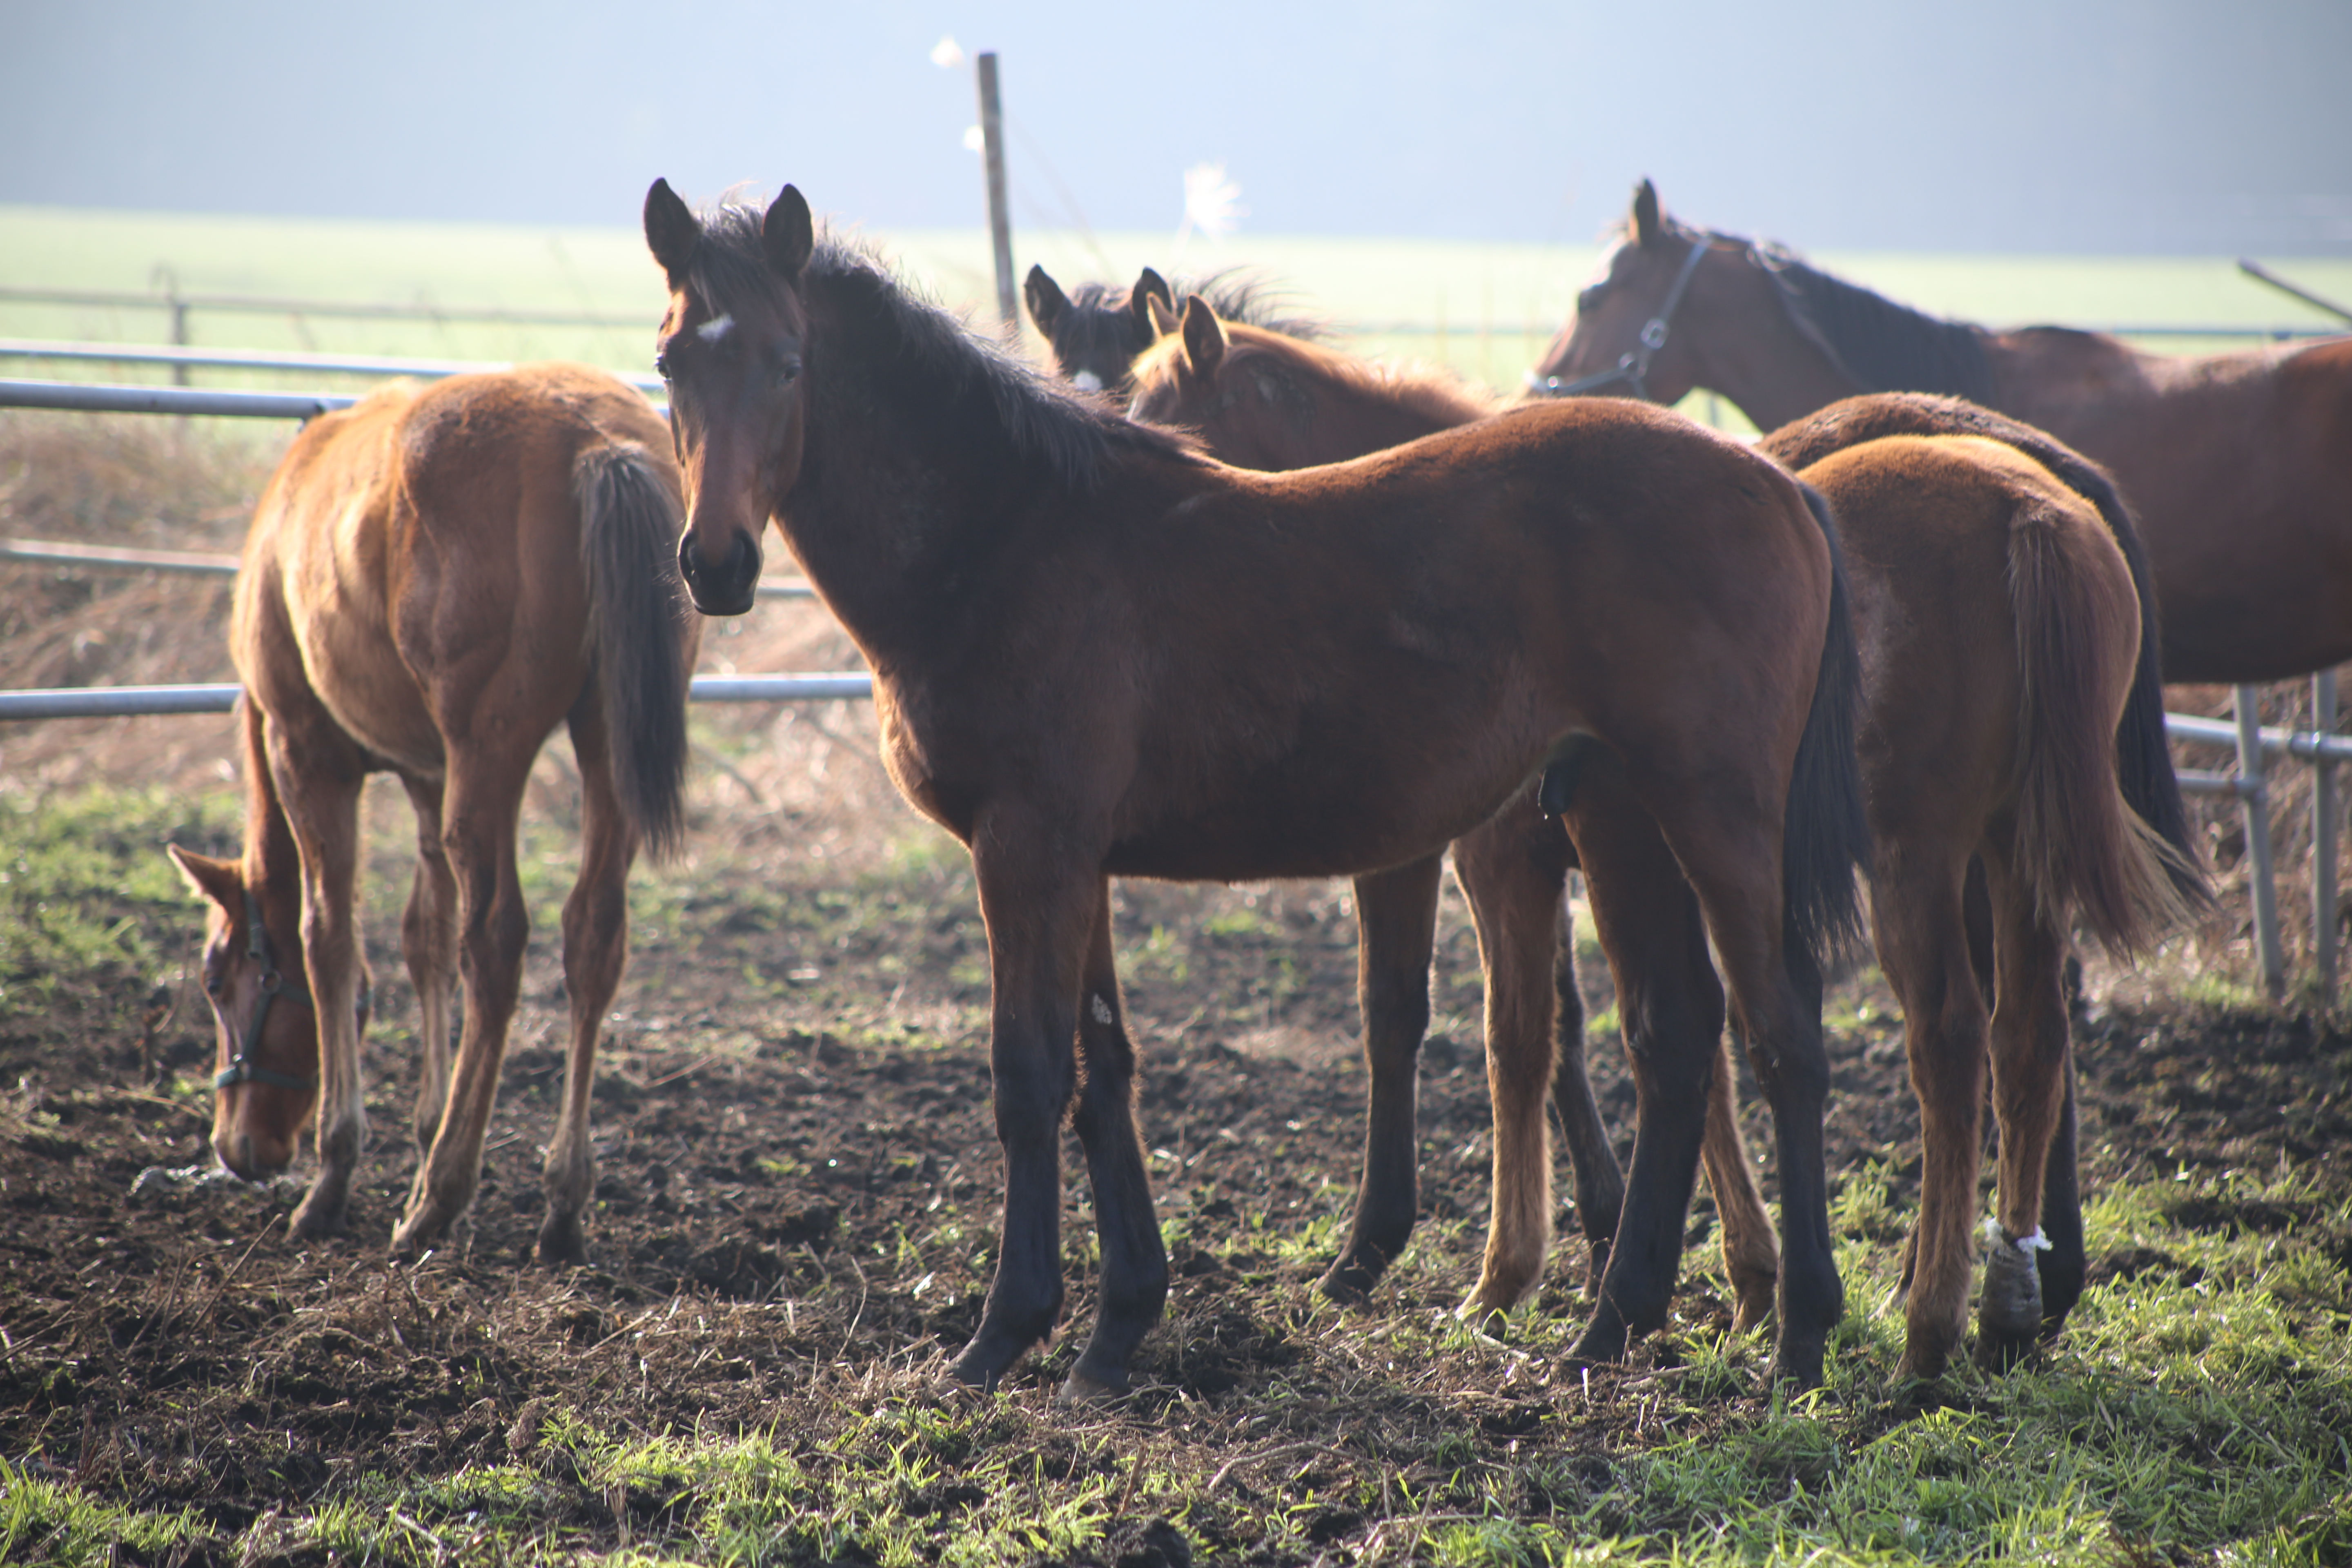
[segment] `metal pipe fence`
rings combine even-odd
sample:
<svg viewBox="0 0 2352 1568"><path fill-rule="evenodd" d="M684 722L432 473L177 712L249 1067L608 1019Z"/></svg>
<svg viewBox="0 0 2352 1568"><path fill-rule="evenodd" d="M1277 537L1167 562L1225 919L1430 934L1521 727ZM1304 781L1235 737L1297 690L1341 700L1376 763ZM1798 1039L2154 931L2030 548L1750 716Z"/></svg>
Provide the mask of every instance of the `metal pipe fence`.
<svg viewBox="0 0 2352 1568"><path fill-rule="evenodd" d="M243 689L234 683L0 690L0 721L222 713L232 711ZM870 700L872 692L871 676L861 672L694 677L689 688L689 700L703 703L738 703Z"/></svg>
<svg viewBox="0 0 2352 1568"><path fill-rule="evenodd" d="M2269 825L2266 755L2289 755L2315 765L2314 959L2330 995L2336 970L2334 766L2352 758L2352 738L2327 732L2336 710L2334 675L2315 676L2314 706L2322 729L2307 731L2260 728L2254 689L2234 688L2234 721L2167 713L2168 736L2189 743L2232 747L2239 757L2235 774L2183 768L2178 774L2184 793L2236 795L2245 819L2257 950L2266 990L2283 994L2285 974ZM247 392L0 379L0 405L80 411L307 418L357 401L349 395ZM115 351L120 345L68 344L29 340L0 340L0 354L168 363L182 374L189 365L436 375L497 367L470 362L365 360L239 351ZM239 693L236 686L169 686L0 692L0 721L227 711ZM233 574L236 558L194 552L138 551L34 541L0 541L0 557L59 565ZM870 698L869 676L844 674L695 678L691 696L696 701L740 702ZM2305 328L2250 329L2117 329L2130 335L2315 337L2332 334ZM542 324L620 324L618 320L500 313L465 319L533 320ZM206 296L215 308L293 308L302 302ZM1390 323L1359 329L1370 333L1445 335L1445 326ZM813 597L808 584L761 584L761 597ZM54 295L72 302L163 303L148 296ZM0 300L34 298L34 291L0 289ZM391 307L369 307L352 313L400 314ZM623 376L640 388L650 378Z"/></svg>

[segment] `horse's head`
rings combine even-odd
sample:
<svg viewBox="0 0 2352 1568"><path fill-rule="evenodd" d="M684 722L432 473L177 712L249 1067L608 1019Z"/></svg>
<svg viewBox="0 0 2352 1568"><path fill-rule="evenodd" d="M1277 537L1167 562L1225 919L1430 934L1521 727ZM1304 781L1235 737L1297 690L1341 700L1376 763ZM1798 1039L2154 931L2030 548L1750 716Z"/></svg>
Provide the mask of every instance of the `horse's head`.
<svg viewBox="0 0 2352 1568"><path fill-rule="evenodd" d="M1154 314L1158 341L1133 366L1135 392L1129 410L1130 418L1194 430L1213 455L1238 466L1267 468L1288 466L1265 460L1261 449L1270 430L1272 380L1245 374L1244 353L1235 353L1236 332L1271 336L1247 328L1229 326L1201 294L1186 297L1180 319L1161 306Z"/></svg>
<svg viewBox="0 0 2352 1568"><path fill-rule="evenodd" d="M318 1096L320 1049L316 1014L294 937L297 922L288 910L265 917L266 889L249 887L240 861L208 858L171 844L166 851L191 885L210 905L202 973L216 1027L216 1067L212 1147L223 1165L240 1177L257 1181L289 1166ZM363 984L358 1025L363 1035L368 1020Z"/></svg>
<svg viewBox="0 0 2352 1568"><path fill-rule="evenodd" d="M1130 384L1130 364L1158 336L1152 314L1153 301L1172 313L1174 298L1169 285L1153 268L1144 268L1133 288L1115 291L1095 281L1078 285L1074 296L1066 294L1042 267L1033 267L1024 283L1024 296L1034 322L1048 342L1058 374L1083 390L1124 393Z"/></svg>
<svg viewBox="0 0 2352 1568"><path fill-rule="evenodd" d="M1625 236L1604 260L1599 276L1579 292L1572 316L1528 379L1530 390L1540 395L1597 395L1638 397L1672 405L1702 382L1690 332L1675 331L1703 258L1713 253L1709 237L1669 222L1662 213L1654 185L1645 178L1635 192Z"/></svg>
<svg viewBox="0 0 2352 1568"><path fill-rule="evenodd" d="M671 426L687 500L687 520L678 548L679 567L696 606L707 615L739 615L751 608L761 566L761 531L780 511L800 475L804 427L803 354L807 319L798 287L814 246L811 211L797 190L788 184L761 219L741 208L720 208L706 226L665 183L656 179L645 200L644 223L650 249L665 271L671 295L658 339L656 366L669 388Z"/></svg>

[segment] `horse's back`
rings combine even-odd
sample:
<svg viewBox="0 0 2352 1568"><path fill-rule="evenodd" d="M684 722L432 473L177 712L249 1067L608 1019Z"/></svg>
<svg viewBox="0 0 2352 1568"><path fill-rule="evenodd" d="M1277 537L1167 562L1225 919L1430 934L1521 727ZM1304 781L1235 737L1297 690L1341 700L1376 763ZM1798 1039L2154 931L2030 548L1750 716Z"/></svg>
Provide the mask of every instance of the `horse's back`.
<svg viewBox="0 0 2352 1568"><path fill-rule="evenodd" d="M296 675L352 738L377 757L423 777L440 773L444 729L486 689L496 692L492 721L530 731L533 746L573 703L587 671L589 595L575 469L584 453L621 443L635 444L676 491L665 428L640 396L607 374L581 366L547 364L389 387L302 433L270 486L247 552L237 639L239 657L282 695Z"/></svg>

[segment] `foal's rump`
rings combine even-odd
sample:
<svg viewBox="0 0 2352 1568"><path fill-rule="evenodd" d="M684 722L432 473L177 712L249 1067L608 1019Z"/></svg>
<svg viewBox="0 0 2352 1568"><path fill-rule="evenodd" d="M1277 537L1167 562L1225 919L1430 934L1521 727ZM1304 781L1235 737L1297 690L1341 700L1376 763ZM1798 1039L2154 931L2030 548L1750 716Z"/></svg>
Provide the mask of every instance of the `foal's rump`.
<svg viewBox="0 0 2352 1568"><path fill-rule="evenodd" d="M665 426L638 395L607 374L581 365L543 364L418 384L399 382L306 430L280 470L249 541L239 618L259 635L280 624L293 640L308 683L341 728L373 756L422 778L440 775L447 737L469 729L504 728L534 747L595 682L594 717L616 738L616 781L630 816L658 848L675 838L685 750L683 704L689 635L668 553L682 512Z"/></svg>

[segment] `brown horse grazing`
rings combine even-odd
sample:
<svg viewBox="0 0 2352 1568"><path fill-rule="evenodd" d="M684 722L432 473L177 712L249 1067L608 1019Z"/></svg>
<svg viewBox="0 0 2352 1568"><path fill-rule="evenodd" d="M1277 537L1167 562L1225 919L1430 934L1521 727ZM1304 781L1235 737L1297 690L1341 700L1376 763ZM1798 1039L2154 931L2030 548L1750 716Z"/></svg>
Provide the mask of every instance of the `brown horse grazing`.
<svg viewBox="0 0 2352 1568"><path fill-rule="evenodd" d="M1822 272L1779 247L1685 226L1664 217L1647 181L1636 190L1628 232L1530 379L1539 392L1596 390L1674 403L1695 386L1720 391L1767 431L1853 394L1900 390L1950 394L1998 409L2048 432L2110 469L2139 521L2163 607L2163 667L2172 680L2253 682L2305 673L2352 658L2352 338L2193 358L2142 353L2106 335L2048 327L2002 332L1932 318Z"/></svg>
<svg viewBox="0 0 2352 1568"><path fill-rule="evenodd" d="M1082 390L1126 394L1130 385L1129 365L1160 334L1151 311L1154 302L1171 318L1178 296L1156 270L1145 267L1130 289L1114 290L1098 282L1082 283L1068 296L1041 267L1033 266L1024 282L1024 296L1034 322L1048 342L1058 374ZM1224 318L1270 326L1295 335L1313 335L1315 323L1280 314L1254 279L1222 273L1186 288L1186 292L1202 292Z"/></svg>
<svg viewBox="0 0 2352 1568"><path fill-rule="evenodd" d="M369 772L395 773L416 812L419 853L402 932L425 1047L415 1126L425 1158L393 1241L409 1249L434 1240L471 1202L518 989L528 923L514 858L519 810L530 768L555 724L568 725L582 783L583 866L563 913L564 972L572 1025L562 1108L546 1158L542 1260L578 1261L593 1171L587 1121L595 1040L626 959L625 877L641 840L661 852L681 833L686 691L699 635L670 563L680 509L664 422L636 393L600 371L549 364L387 388L303 428L264 493L243 554L230 637L241 680L247 803L244 857L222 861L170 847L184 874L213 902L204 968L219 1037L213 1148L226 1168L251 1180L285 1168L314 1103L320 1173L291 1220L302 1235L341 1230L366 1129L359 1062L368 987L354 915L360 790ZM462 975L465 1013L453 1073L447 1039L452 988Z"/></svg>
<svg viewBox="0 0 2352 1568"><path fill-rule="evenodd" d="M1864 762L1872 810L1881 952L1913 1023L1914 1064L1929 1129L1928 1268L1916 1269L1909 1365L1932 1372L1957 1341L1965 1292L1984 1047L1983 1006L1936 999L1971 944L1935 951L1940 970L1919 963L1921 910L1958 910L1970 857L1990 852L2029 899L1988 907L1980 871L1969 900L1982 984L2000 1003L2004 1221L2053 1240L2021 1279L2015 1251L1995 1253L1983 1345L1998 1358L2063 1318L2081 1290L2084 1263L2063 1000L2044 963L2076 904L2103 941L2137 946L2184 900L2202 895L2162 733L2161 682L2139 616L2149 597L2127 515L2097 469L2039 432L1951 399L1882 395L1843 404L1765 442L1777 457L1809 462L1883 435L1958 437L1956 441L1869 444L1877 489L1846 487L1838 515L1849 549L1865 681ZM1575 1167L1580 1214L1598 1254L1619 1218L1616 1167L1591 1102L1564 927L1552 988L1540 974L1574 848L1523 799L1454 847L1489 966L1488 1040L1497 1131L1490 1241L1473 1310L1506 1310L1537 1281L1548 1239L1549 1208L1540 1081L1548 1069ZM1212 452L1296 466L1341 458L1483 416L1487 406L1444 377L1375 365L1216 319L1189 301L1181 330L1138 365L1137 414L1196 426ZM1727 1071L1709 1104L1706 1156L1743 1325L1769 1302L1776 1249L1733 1119ZM1381 1104L1387 1085L1407 1082L1417 1036L1403 1045L1404 1070L1374 1071L1364 1191L1399 1184L1383 1168L1413 1160L1409 1123ZM1654 1008L1623 1011L1636 1069L1660 1021ZM2054 1129L2042 1125L2042 1064L2054 1055L2061 1084ZM1426 973L1427 949L1376 965L1368 921L1363 965ZM1720 1031L1720 996L1705 977L1696 1026ZM2052 857L2051 821L2072 822L2071 858ZM2000 822L2032 851L1981 840ZM2006 730L1986 717L2010 692ZM2040 814L2016 814L2021 794L2043 802ZM1916 485L1907 510L1886 498Z"/></svg>
<svg viewBox="0 0 2352 1568"><path fill-rule="evenodd" d="M884 756L905 793L970 847L991 942L993 1103L1007 1170L1003 1242L981 1326L953 1368L964 1382L992 1385L1059 1317L1059 1127L1070 1115L1089 1163L1102 1254L1098 1321L1064 1393L1116 1390L1164 1300L1168 1274L1138 1140L1108 924L1108 877L1244 879L1372 871L1431 880L1439 853L1549 768L1566 794L1640 801L1587 871L1604 907L1623 881L1631 923L1653 864L1679 863L1685 942L1714 941L1778 1107L1787 1222L1778 1358L1785 1374L1817 1380L1826 1332L1843 1308L1821 1180L1818 953L1852 914L1864 825L1848 742L1853 675L1826 522L1781 469L1683 419L1626 403L1545 405L1358 463L1298 476L1244 473L1039 376L907 295L866 256L815 238L807 205L789 186L765 214L728 206L700 219L661 182L646 198L646 234L672 290L659 343L689 504L679 563L698 606L735 614L751 605L770 520L873 665ZM1637 1274L1675 1257L1709 1065L1696 1058L1655 1061L1612 1278L1628 1285L1586 1337L1604 1352L1664 1299Z"/></svg>

